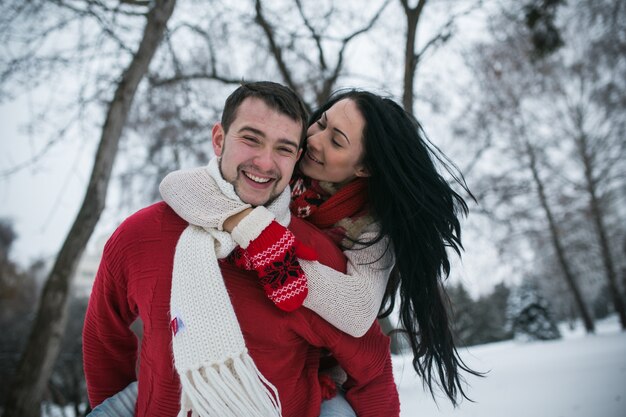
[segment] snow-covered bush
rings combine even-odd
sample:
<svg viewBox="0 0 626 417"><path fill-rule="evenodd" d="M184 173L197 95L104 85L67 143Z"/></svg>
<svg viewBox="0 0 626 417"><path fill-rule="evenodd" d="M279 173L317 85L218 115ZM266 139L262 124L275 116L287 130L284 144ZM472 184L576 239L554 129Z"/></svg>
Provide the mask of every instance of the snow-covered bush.
<svg viewBox="0 0 626 417"><path fill-rule="evenodd" d="M534 284L529 281L524 281L521 285L512 290L509 296L507 307L507 327L514 335L515 339L526 341L559 339L561 336L556 324L550 311L549 305L545 298L541 295Z"/></svg>

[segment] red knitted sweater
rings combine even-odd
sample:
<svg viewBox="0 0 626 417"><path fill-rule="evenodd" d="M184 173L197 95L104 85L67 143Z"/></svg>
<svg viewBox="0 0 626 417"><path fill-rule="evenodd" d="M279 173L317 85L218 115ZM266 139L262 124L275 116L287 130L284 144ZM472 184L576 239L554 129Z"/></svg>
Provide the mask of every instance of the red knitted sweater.
<svg viewBox="0 0 626 417"><path fill-rule="evenodd" d="M173 366L169 320L169 305L174 252L179 236L188 225L164 203L158 203L133 215L120 226L107 243L96 279L85 320L83 335L83 355L90 402L94 406L126 387L131 381L140 380L136 416L175 417L179 410L179 381ZM309 310L302 308L290 313L279 310L268 300L258 282L257 274L223 262L221 269L250 354L261 371L278 389L285 417L313 417L319 415L321 397L318 374L321 347L328 348L350 376L346 384L347 398L358 416L399 416L399 399L393 378L388 339L375 323L365 336L355 339L339 331ZM337 270L345 270L345 261L333 242L311 226L296 218L292 218L290 229L299 241L316 248L321 262ZM128 326L138 317L142 320L144 330L139 361L137 357L137 339Z"/></svg>

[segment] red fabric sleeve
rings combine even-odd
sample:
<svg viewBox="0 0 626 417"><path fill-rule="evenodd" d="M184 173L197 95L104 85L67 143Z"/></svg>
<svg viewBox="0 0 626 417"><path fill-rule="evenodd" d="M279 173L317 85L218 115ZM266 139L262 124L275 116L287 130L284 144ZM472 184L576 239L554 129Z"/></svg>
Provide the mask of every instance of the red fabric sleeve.
<svg viewBox="0 0 626 417"><path fill-rule="evenodd" d="M393 371L389 345L389 338L382 333L376 321L366 334L360 338L354 338L342 332L331 326L314 313L310 311L310 316L305 319L303 325L307 330L302 334L312 345L328 347L335 358L348 375L348 379L343 386L346 390L346 397L358 417L375 417L384 416L392 417L400 415L400 406L398 393L393 377Z"/></svg>
<svg viewBox="0 0 626 417"><path fill-rule="evenodd" d="M83 360L90 405L94 407L123 389L130 383L136 380L137 338L129 327L137 316L127 302L126 280L123 268L123 250L118 250L121 245L119 228L107 243L95 280L85 318L83 333Z"/></svg>

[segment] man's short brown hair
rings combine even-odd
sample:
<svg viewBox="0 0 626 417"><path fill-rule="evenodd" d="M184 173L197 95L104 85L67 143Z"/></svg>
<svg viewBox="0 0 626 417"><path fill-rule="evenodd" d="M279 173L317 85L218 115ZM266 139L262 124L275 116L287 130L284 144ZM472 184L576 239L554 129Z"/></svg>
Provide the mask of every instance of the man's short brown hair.
<svg viewBox="0 0 626 417"><path fill-rule="evenodd" d="M226 100L222 116L221 122L224 132L228 132L229 126L236 117L237 109L245 99L251 97L260 99L269 107L287 116L302 125L302 130L299 144L300 148L304 142L308 125L308 114L302 101L298 95L291 89L283 85L277 83L266 81L259 82L243 83Z"/></svg>

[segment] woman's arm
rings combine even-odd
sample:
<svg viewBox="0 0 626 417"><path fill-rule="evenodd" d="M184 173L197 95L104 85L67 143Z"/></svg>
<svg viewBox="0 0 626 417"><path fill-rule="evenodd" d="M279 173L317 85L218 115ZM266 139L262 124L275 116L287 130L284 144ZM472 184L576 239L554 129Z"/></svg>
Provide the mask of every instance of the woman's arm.
<svg viewBox="0 0 626 417"><path fill-rule="evenodd" d="M393 248L388 246L389 241L386 237L366 248L345 250L344 254L348 260L346 274L334 270L318 262L300 260L300 264L307 278L309 293L304 302L304 306L314 311L323 318L337 328L354 337L361 337L368 331L378 314L390 274L394 264ZM376 232L371 229L360 236L360 239L367 242L376 236Z"/></svg>
<svg viewBox="0 0 626 417"><path fill-rule="evenodd" d="M353 249L343 251L348 261L346 274L342 273L313 260L305 260L300 256L295 267L301 269L307 281L308 293L303 305L315 312L335 327L354 337L360 337L365 334L375 320L380 308L389 276L394 264L393 250L386 237L376 243L366 247L357 243ZM248 259L253 259L255 254L284 238L281 229L286 233L291 233L267 216L267 209L257 206L251 213L240 220L232 232L233 239L244 249L244 256ZM372 225L359 237L359 241L366 242L377 237L377 225ZM255 266L253 261L249 268L258 270L260 274L271 273L266 264Z"/></svg>
<svg viewBox="0 0 626 417"><path fill-rule="evenodd" d="M232 199L225 196L206 166L192 169L175 171L168 174L160 183L159 190L164 201L182 218L191 224L205 228L215 228L221 231L225 220L251 207L251 205L244 203L238 199Z"/></svg>

